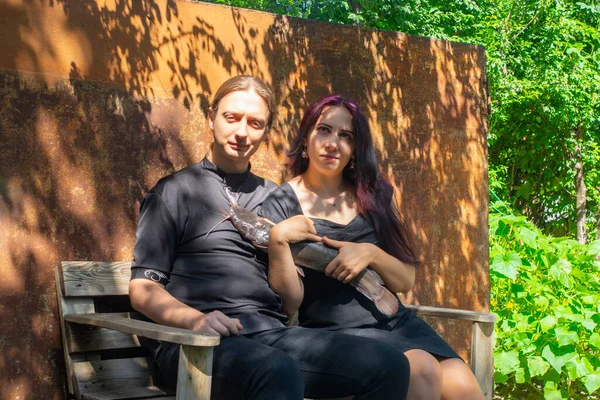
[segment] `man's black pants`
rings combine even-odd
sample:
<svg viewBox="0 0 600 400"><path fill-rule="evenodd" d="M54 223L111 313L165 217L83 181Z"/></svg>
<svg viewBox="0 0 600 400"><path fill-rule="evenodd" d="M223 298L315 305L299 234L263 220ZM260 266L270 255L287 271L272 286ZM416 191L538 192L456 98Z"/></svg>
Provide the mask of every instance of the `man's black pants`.
<svg viewBox="0 0 600 400"><path fill-rule="evenodd" d="M304 396L312 398L328 398L354 395L357 400L369 400L404 399L408 390L410 368L408 361L402 352L389 345L371 339L322 330L295 327L280 328L244 336L224 337L214 351L212 399L219 400L249 399L254 400L302 400ZM156 364L169 385L175 387L179 355L179 345L163 342L156 351Z"/></svg>

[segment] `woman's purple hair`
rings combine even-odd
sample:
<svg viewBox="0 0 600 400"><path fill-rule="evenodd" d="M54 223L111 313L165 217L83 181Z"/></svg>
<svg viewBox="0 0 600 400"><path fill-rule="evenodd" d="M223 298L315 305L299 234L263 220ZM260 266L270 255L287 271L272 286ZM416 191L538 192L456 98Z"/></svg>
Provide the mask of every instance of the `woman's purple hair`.
<svg viewBox="0 0 600 400"><path fill-rule="evenodd" d="M308 167L309 159L301 157L306 141L322 112L326 107L339 106L346 108L352 115L355 147L355 168L351 170L348 163L343 172L343 179L354 186L358 199L358 211L367 218L373 226L376 235L383 249L401 261L414 265L418 264L410 236L404 222L395 210L393 194L393 188L389 182L381 176L378 166L376 153L373 144L371 131L367 120L356 102L349 98L338 95L330 95L320 99L308 107L287 153L288 158L287 169L292 176L297 176L303 173Z"/></svg>

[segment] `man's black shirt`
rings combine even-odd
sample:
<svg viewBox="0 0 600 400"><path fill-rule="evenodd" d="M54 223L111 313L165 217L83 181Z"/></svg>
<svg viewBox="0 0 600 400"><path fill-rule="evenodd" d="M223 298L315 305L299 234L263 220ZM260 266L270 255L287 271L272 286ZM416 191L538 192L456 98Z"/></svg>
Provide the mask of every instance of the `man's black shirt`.
<svg viewBox="0 0 600 400"><path fill-rule="evenodd" d="M164 284L168 292L180 301L205 313L218 310L233 318L239 318L244 328L242 334L248 334L285 326L288 318L280 311L281 299L270 287L268 283L266 252L257 249L248 241L242 238L229 219L224 220L230 207L225 192L225 185L237 196L239 205L256 212L269 193L276 185L247 171L236 174L228 174L219 169L205 157L201 162L188 167L159 181L156 186L145 195L141 207L132 267L132 278L150 279Z"/></svg>

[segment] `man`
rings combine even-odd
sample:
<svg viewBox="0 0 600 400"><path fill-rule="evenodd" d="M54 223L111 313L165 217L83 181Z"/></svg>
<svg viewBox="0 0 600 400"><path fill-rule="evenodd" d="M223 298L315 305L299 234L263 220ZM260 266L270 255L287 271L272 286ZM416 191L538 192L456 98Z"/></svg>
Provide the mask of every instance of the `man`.
<svg viewBox="0 0 600 400"><path fill-rule="evenodd" d="M269 288L266 255L241 237L230 221L223 221L223 213L229 206L225 193L226 187L236 195L241 206L256 212L274 184L251 173L249 162L270 128L275 108L274 96L267 85L256 77L238 76L227 81L217 90L207 120L215 138L210 152L202 161L163 179L145 196L141 208L130 286L130 296L133 307L158 323L222 336L221 344L215 348L213 371L213 399L303 399L303 395L318 397L331 397L355 394L357 399L403 399L408 388L409 367L406 358L382 344L366 339L296 327L286 328L287 316L280 311L281 299ZM175 385L179 353L178 346L163 341L155 350L155 362L168 384Z"/></svg>

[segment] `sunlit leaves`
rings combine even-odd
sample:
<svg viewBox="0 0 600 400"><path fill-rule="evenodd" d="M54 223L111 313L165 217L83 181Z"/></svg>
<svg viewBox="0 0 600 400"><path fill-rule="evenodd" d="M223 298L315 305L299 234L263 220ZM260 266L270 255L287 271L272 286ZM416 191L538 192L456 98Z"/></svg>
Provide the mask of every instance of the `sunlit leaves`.
<svg viewBox="0 0 600 400"><path fill-rule="evenodd" d="M540 376L546 373L546 372L550 366L548 362L545 361L542 357L538 356L535 356L528 358L529 371L531 377Z"/></svg>
<svg viewBox="0 0 600 400"><path fill-rule="evenodd" d="M490 266L491 270L503 276L507 277L511 279L515 279L517 274L518 268L521 264L521 260L518 254L514 253L511 253L507 255L498 254L493 260Z"/></svg>
<svg viewBox="0 0 600 400"><path fill-rule="evenodd" d="M595 374L600 372L600 336L597 332L600 321L600 274L594 269L596 244L582 245L569 238L554 238L543 234L523 217L493 213L489 219L492 291L491 298L492 309L498 316L496 335L495 362L499 363L494 377L498 385L526 386L538 381L542 386L545 398L566 399L569 388L575 385L577 389L591 392L597 389L598 380Z"/></svg>
<svg viewBox="0 0 600 400"><path fill-rule="evenodd" d="M549 362L552 367L559 373L561 373L562 368L566 363L569 360L577 355L573 352L568 353L561 355L557 355L551 350L549 345L544 347L541 353L544 359Z"/></svg>
<svg viewBox="0 0 600 400"><path fill-rule="evenodd" d="M592 346L600 350L600 335L596 332L590 336L589 343Z"/></svg>
<svg viewBox="0 0 600 400"><path fill-rule="evenodd" d="M589 394L590 393L591 394L595 392L600 388L600 372L596 372L594 373L589 375L583 378L582 380Z"/></svg>
<svg viewBox="0 0 600 400"><path fill-rule="evenodd" d="M519 358L519 353L515 350L505 352L499 352L494 355L494 365L497 370L501 373L507 375L513 372L520 363Z"/></svg>
<svg viewBox="0 0 600 400"><path fill-rule="evenodd" d="M563 398L561 393L558 389L556 383L552 381L547 381L544 386L544 399L547 400L562 400Z"/></svg>
<svg viewBox="0 0 600 400"><path fill-rule="evenodd" d="M557 321L555 317L551 315L546 316L540 320L540 325L543 331L545 332L552 328L556 325Z"/></svg>

